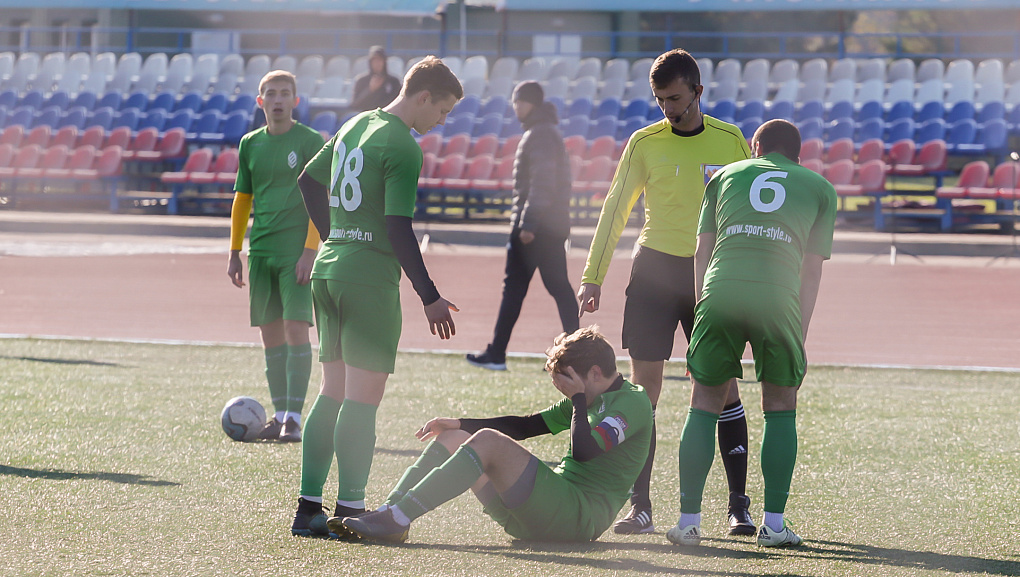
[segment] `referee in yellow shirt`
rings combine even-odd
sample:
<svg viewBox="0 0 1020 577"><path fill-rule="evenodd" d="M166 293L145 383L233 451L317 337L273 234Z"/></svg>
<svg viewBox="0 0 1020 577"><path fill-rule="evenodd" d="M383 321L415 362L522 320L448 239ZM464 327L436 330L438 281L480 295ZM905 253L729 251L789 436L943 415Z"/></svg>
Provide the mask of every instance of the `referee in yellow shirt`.
<svg viewBox="0 0 1020 577"><path fill-rule="evenodd" d="M694 319L695 293L694 255L698 220L706 183L716 170L729 163L751 157L749 146L738 127L703 114L698 101L703 91L698 64L694 57L680 48L659 55L650 71L652 93L666 118L635 132L629 139L603 205L578 292L582 314L599 310L602 284L616 246L637 200L644 194L645 221L637 242L625 304L622 345L631 355L631 381L646 388L654 409L662 388L664 362L671 356L677 324L681 325L689 342ZM719 444L729 484L729 519L731 535L753 535L756 528L748 512L749 500L746 494L747 450L747 425L735 382L718 425ZM647 462L634 487L631 511L612 528L621 535L653 532L649 488L655 449L654 429Z"/></svg>

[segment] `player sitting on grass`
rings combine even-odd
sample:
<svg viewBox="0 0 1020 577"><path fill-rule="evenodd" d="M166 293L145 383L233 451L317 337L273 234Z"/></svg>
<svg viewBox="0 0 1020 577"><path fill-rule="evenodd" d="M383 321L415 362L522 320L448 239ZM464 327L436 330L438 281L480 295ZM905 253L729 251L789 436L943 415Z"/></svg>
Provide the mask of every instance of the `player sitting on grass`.
<svg viewBox="0 0 1020 577"><path fill-rule="evenodd" d="M588 542L598 538L611 524L627 500L629 490L645 462L651 433L651 403L642 388L627 382L617 370L614 350L593 325L559 337L547 352L546 368L555 387L566 397L543 411L527 416L510 416L482 419L435 418L426 423L415 435L422 441L432 440L414 465L407 470L380 509L354 517L329 519L331 532L393 542L406 541L410 522L470 488L481 502L486 513L516 539ZM570 430L570 450L557 467L550 468L516 441L536 436Z"/></svg>

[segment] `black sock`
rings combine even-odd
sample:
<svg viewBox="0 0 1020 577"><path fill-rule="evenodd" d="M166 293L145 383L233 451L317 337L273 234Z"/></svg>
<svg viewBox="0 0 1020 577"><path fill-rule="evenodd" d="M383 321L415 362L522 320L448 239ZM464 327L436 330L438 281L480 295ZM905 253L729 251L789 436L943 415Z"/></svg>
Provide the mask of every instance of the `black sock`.
<svg viewBox="0 0 1020 577"><path fill-rule="evenodd" d="M650 481L656 447L656 430L654 417L655 407L653 404L653 423L648 455L645 464L636 480L635 481L631 498L631 504L642 509L651 510L650 493Z"/></svg>
<svg viewBox="0 0 1020 577"><path fill-rule="evenodd" d="M748 460L748 437L746 417L741 402L737 402L726 406L720 416L717 427L720 452L725 469L730 493L742 495L746 493L747 464Z"/></svg>

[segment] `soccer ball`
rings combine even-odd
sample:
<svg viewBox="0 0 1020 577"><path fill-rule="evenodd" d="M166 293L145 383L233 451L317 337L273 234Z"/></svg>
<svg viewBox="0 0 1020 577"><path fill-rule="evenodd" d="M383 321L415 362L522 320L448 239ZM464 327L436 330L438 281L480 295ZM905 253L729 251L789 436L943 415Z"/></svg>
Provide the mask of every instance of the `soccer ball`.
<svg viewBox="0 0 1020 577"><path fill-rule="evenodd" d="M221 425L227 436L236 441L252 441L256 439L266 422L266 413L264 408L256 399L246 396L238 396L227 402L221 413Z"/></svg>

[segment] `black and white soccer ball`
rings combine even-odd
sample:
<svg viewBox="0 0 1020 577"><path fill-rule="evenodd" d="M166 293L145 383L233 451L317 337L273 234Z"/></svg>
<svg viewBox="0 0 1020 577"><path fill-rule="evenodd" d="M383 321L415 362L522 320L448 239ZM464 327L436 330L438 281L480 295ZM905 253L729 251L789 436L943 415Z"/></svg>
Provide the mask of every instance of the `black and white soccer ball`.
<svg viewBox="0 0 1020 577"><path fill-rule="evenodd" d="M254 398L247 396L238 396L227 402L221 413L221 425L227 436L236 441L242 441L246 442L255 440L266 423L266 413L264 407Z"/></svg>

